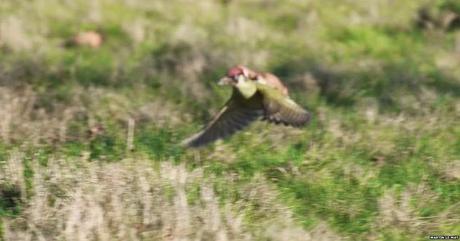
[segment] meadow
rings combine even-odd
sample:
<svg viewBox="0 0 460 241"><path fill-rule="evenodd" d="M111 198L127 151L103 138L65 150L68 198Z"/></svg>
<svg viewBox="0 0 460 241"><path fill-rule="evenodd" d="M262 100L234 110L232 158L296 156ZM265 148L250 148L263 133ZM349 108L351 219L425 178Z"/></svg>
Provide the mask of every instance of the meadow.
<svg viewBox="0 0 460 241"><path fill-rule="evenodd" d="M248 240L272 241L341 240L428 240L428 235L460 235L460 3L456 0L375 0L371 1L317 0L171 0L167 1L129 0L39 0L25 1L1 0L0 5L0 241L31 240L201 240L205 241ZM293 99L314 114L311 123L300 129L258 122L230 138L199 149L185 149L178 143L198 130L222 107L232 90L215 84L228 68L238 64L276 74L287 84ZM85 31L95 31L102 36L102 44L96 47L68 44L74 36Z"/></svg>

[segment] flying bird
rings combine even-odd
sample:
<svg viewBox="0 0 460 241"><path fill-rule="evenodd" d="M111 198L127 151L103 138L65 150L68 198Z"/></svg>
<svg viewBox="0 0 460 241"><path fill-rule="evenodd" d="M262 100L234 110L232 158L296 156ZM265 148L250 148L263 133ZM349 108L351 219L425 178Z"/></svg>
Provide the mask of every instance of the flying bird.
<svg viewBox="0 0 460 241"><path fill-rule="evenodd" d="M282 124L297 127L305 126L309 121L311 116L310 113L301 107L289 97L288 90L278 77L270 73L260 73L252 70L242 65L238 65L229 69L226 75L219 80L219 85L228 85L233 87L233 91L231 97L216 116L199 132L183 141L182 145L189 147L200 147L219 139L225 138L246 127L255 120L260 119L277 124Z"/></svg>

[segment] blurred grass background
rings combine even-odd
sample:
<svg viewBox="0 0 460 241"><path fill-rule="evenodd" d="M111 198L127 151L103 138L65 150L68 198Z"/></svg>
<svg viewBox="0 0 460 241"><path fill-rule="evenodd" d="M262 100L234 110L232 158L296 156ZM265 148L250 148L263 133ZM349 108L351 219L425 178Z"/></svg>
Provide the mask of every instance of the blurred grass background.
<svg viewBox="0 0 460 241"><path fill-rule="evenodd" d="M224 0L187 1L107 0L83 1L34 0L25 2L6 0L0 2L0 240L426 240L429 234L460 234L460 2L453 0L364 1ZM237 63L279 75L291 90L293 98L314 113L312 124L301 130L259 123L225 141L200 150L184 150L177 145L181 140L197 130L215 114L230 94L230 89L216 87L216 80ZM70 44L77 34L93 31L103 36L99 47Z"/></svg>

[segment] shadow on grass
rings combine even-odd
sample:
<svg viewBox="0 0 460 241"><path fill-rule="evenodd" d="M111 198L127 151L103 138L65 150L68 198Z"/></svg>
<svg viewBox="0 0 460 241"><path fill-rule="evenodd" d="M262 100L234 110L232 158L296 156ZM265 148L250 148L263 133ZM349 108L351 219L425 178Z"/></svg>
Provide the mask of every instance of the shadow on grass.
<svg viewBox="0 0 460 241"><path fill-rule="evenodd" d="M19 187L15 186L16 185L1 184L0 187L0 217L3 216L10 216L19 214L20 210L21 198L21 193Z"/></svg>

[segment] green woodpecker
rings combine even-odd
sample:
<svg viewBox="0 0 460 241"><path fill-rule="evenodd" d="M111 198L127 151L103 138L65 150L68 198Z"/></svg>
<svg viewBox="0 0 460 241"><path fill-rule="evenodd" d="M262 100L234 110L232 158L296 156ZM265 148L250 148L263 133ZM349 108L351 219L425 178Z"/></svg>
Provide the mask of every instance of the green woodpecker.
<svg viewBox="0 0 460 241"><path fill-rule="evenodd" d="M233 87L233 91L231 97L220 111L203 130L183 141L182 144L188 147L199 147L210 143L218 139L225 138L246 127L253 121L260 119L277 124L282 124L297 127L305 126L309 121L311 116L309 112L304 109L297 104L289 97L287 88L282 83L275 75L268 73L258 73L244 66L239 65L232 68L228 71L226 76L219 81L219 85L228 85Z"/></svg>

